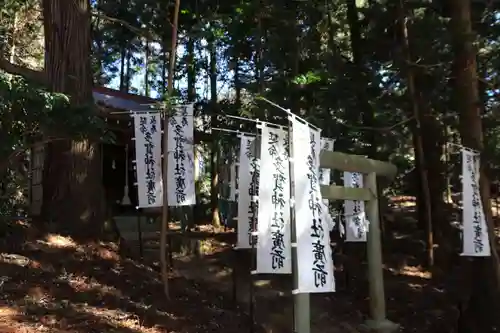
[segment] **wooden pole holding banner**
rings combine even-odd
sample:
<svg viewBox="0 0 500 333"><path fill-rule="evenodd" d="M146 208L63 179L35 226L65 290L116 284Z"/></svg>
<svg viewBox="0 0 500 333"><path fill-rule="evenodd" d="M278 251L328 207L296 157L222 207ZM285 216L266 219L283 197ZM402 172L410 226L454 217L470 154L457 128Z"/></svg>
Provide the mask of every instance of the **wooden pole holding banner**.
<svg viewBox="0 0 500 333"><path fill-rule="evenodd" d="M258 217L258 195L256 195L261 170L259 164L259 168L255 163L251 180L251 190L252 194L250 199L251 205L253 202L250 242L251 247L250 252L250 267L249 300L249 310L250 324L249 333L254 333L256 321L255 314L255 304L256 300L255 295L255 280L254 276L256 273L256 247L257 238L255 235L257 228L256 221ZM252 148L253 154L252 159L260 158L261 137L260 139L258 133L262 125L257 122L256 129L255 138L252 143ZM256 178L255 174L258 167L259 169L259 178Z"/></svg>
<svg viewBox="0 0 500 333"><path fill-rule="evenodd" d="M163 152L162 175L163 198L161 230L160 237L160 251L161 273L164 286L164 292L167 300L170 300L169 284L168 271L167 254L171 249L167 249L168 217L168 194L167 190L168 178L168 138L169 116L168 112L172 110L166 110L163 121L164 126L163 133ZM173 84L175 65L177 42L177 32L180 3L180 0L175 0L174 18L172 28L172 40L169 61L168 84L168 97L172 99L174 92L174 88ZM169 107L171 104L169 100L169 102Z"/></svg>
<svg viewBox="0 0 500 333"><path fill-rule="evenodd" d="M360 155L352 155L338 152L322 150L320 154L320 168L334 169L341 171L356 172L366 175L365 189L343 188L333 185L320 187L324 199L333 200L343 200L366 201L367 205L366 209L370 225L368 233L368 260L370 300L370 309L371 319L366 322L367 328L378 333L388 333L395 332L400 326L386 319L382 251L381 245L376 176L383 176L391 180L396 176L397 169L393 164L386 162L370 159ZM297 250L296 246L297 238L295 224L294 200L292 200L290 221L291 225L292 259L292 270L294 289L293 333L311 333L310 314L310 298L308 293L297 293L298 285L298 279ZM262 97L258 97L288 114L289 123L294 118L307 122L278 105ZM289 125L290 173L293 174L292 132L291 125ZM293 177L290 177L290 198L295 198Z"/></svg>

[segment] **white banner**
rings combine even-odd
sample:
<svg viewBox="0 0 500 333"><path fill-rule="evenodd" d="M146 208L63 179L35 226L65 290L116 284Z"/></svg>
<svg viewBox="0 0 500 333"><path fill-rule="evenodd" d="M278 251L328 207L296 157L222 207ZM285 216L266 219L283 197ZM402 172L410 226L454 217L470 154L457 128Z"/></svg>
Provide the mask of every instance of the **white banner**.
<svg viewBox="0 0 500 333"><path fill-rule="evenodd" d="M331 177L331 169L323 168L321 168L320 171L319 177L319 181L321 185L330 185ZM334 151L334 147L335 139L325 138L321 138L321 150L332 151ZM328 200L324 199L325 203L328 204Z"/></svg>
<svg viewBox="0 0 500 333"><path fill-rule="evenodd" d="M346 237L345 242L366 242L369 223L366 217L365 208L365 201L356 201L344 200L344 209ZM364 186L363 181L363 174L359 173L343 172L344 183L344 187L357 188L361 188Z"/></svg>
<svg viewBox="0 0 500 333"><path fill-rule="evenodd" d="M257 261L256 272L266 274L291 274L292 270L291 258L290 201L290 178L288 152L288 132L281 129L272 128L264 124L262 129L261 152L261 169L266 171L260 175L259 183L258 230L256 253Z"/></svg>
<svg viewBox="0 0 500 333"><path fill-rule="evenodd" d="M238 185L238 213L237 236L237 248L252 248L252 229L257 220L257 214L258 210L257 206L258 186L258 182L260 170L260 161L256 153L255 137L242 135L240 143L239 169L238 176L239 180Z"/></svg>
<svg viewBox="0 0 500 333"><path fill-rule="evenodd" d="M143 114L133 113L136 156L137 185L138 189L138 207L142 208L151 207L161 207L163 203L162 166L162 154L161 149L162 145L161 126L160 116L158 113L154 114Z"/></svg>
<svg viewBox="0 0 500 333"><path fill-rule="evenodd" d="M462 148L462 177L463 191L462 195L463 209L462 220L463 218L463 251L462 255L466 256L483 257L490 256L491 254L488 231L479 188L480 165L479 156L475 153Z"/></svg>
<svg viewBox="0 0 500 333"><path fill-rule="evenodd" d="M168 163L167 167L168 171L167 175L168 179L167 187L168 201L168 206L187 206L196 204L195 183L195 165L194 148L193 105L176 106L176 113L169 118L168 135Z"/></svg>
<svg viewBox="0 0 500 333"><path fill-rule="evenodd" d="M237 175L238 163L233 162L230 168L230 174L229 189L230 187L229 201L236 202L237 182Z"/></svg>
<svg viewBox="0 0 500 333"><path fill-rule="evenodd" d="M319 177L319 181L320 185L330 185L331 181L331 169L323 168L320 169ZM334 151L334 147L335 139L325 138L321 138L321 150L332 151ZM329 200L327 199L323 199L324 204L329 207Z"/></svg>
<svg viewBox="0 0 500 333"><path fill-rule="evenodd" d="M293 175L295 202L294 208L295 212L295 224L297 249L298 285L296 292L301 293L335 292L334 268L330 241L329 230L331 226L327 221L331 219L327 208L323 205L319 185L319 164L320 142L320 131L312 130L308 125L291 118L293 131L292 138Z"/></svg>

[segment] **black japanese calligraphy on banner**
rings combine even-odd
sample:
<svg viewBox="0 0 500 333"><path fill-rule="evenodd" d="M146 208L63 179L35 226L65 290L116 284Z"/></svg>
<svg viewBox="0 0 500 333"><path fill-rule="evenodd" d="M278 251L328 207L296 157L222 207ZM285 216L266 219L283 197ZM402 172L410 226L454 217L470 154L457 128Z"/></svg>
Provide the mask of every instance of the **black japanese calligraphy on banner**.
<svg viewBox="0 0 500 333"><path fill-rule="evenodd" d="M169 178L168 187L168 198L169 206L177 206L194 205L196 202L195 198L194 177L194 154L193 109L191 105L177 107L175 115L171 116L169 120L168 137L169 154L168 157L168 174Z"/></svg>
<svg viewBox="0 0 500 333"><path fill-rule="evenodd" d="M463 194L463 244L464 242L463 254L471 256L491 256L488 232L482 204L480 196L479 181L479 157L473 152L464 149L462 153L462 172Z"/></svg>
<svg viewBox="0 0 500 333"><path fill-rule="evenodd" d="M333 273L333 262L331 252L328 224L325 220L328 216L328 212L323 210L327 208L323 204L319 187L319 168L320 132L311 129L308 125L294 119L292 123L293 132L292 137L292 145L294 162L293 169L293 179L295 199L295 225L297 236L297 261L299 269L298 276L298 293L331 292L335 290L335 283Z"/></svg>
<svg viewBox="0 0 500 333"><path fill-rule="evenodd" d="M240 148L237 185L238 191L238 235L237 248L251 248L253 239L252 232L257 219L258 204L257 197L259 189L259 185L258 181L260 173L260 159L256 154L255 137L242 135L240 139Z"/></svg>
<svg viewBox="0 0 500 333"><path fill-rule="evenodd" d="M247 147L246 153L249 158L250 164L250 178L251 180L248 189L248 194L250 198L250 203L248 207L248 228L249 245L256 245L256 237L252 235L254 229L255 231L257 227L258 206L259 204L258 198L259 192L260 163L260 159L258 155L258 148L256 140L249 145Z"/></svg>
<svg viewBox="0 0 500 333"><path fill-rule="evenodd" d="M331 169L327 169L323 168L321 170L320 168L319 179L319 183L322 185L330 185L331 171ZM335 140L333 139L325 138L321 138L321 150L332 151L334 150L334 144ZM325 204L328 206L329 203L327 199L324 199Z"/></svg>
<svg viewBox="0 0 500 333"><path fill-rule="evenodd" d="M258 219L257 272L273 274L291 274L290 214L290 197L288 135L287 131L264 125L262 130L261 153L261 169L267 172L260 174Z"/></svg>
<svg viewBox="0 0 500 333"><path fill-rule="evenodd" d="M314 283L316 287L324 287L326 283L328 273L325 269L326 263L325 247L322 243L325 233L322 220L322 207L318 198L319 184L317 159L317 155L319 152L315 138L314 133L310 133L310 152L307 158L308 173L307 177L309 181L309 207L313 217L311 229L311 236L313 239L312 245L313 249L313 261Z"/></svg>
<svg viewBox="0 0 500 333"><path fill-rule="evenodd" d="M344 203L344 213L346 225L346 242L366 242L367 238L368 222L366 218L365 207L364 201L356 201L346 200ZM344 172L344 187L363 188L363 175L359 173Z"/></svg>
<svg viewBox="0 0 500 333"><path fill-rule="evenodd" d="M136 159L137 179L139 207L158 207L162 205L162 199L163 193L162 189L161 164L161 133L160 114L134 114L134 119L135 139Z"/></svg>

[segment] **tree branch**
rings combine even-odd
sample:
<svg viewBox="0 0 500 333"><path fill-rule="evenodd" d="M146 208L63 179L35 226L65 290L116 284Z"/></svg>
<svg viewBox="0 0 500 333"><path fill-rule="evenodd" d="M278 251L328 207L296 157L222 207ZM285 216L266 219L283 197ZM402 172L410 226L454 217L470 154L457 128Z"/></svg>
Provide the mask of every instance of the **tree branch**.
<svg viewBox="0 0 500 333"><path fill-rule="evenodd" d="M2 53L0 56L0 69L1 69L10 74L17 75L21 76L27 80L35 82L42 85L47 86L48 84L46 75L44 71L38 71L22 66L17 65L12 63L4 58Z"/></svg>
<svg viewBox="0 0 500 333"><path fill-rule="evenodd" d="M134 27L132 24L122 19L111 17L101 12L95 10L91 12L92 16L97 17L110 22L117 23L121 25L130 31L137 35L145 38L151 41L159 41L155 38L155 34L150 30L151 29ZM174 28L174 25L168 19L167 21L171 28Z"/></svg>

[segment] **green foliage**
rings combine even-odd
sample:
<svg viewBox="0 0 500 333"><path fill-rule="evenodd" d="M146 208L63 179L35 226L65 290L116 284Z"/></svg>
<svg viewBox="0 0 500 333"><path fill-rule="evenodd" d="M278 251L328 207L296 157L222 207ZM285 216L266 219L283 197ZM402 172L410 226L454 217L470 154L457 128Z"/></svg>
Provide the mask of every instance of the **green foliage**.
<svg viewBox="0 0 500 333"><path fill-rule="evenodd" d="M211 125L209 118L214 112L219 113L218 126L249 132L254 131L254 124L222 116L236 115L283 124L287 122L282 111L257 99L260 95L302 116L322 128L323 136L336 138L336 149L357 154L371 154L375 157L395 161L403 174L415 167L412 121L404 121L413 117L412 104L408 96L408 85L405 69L407 65L402 51L403 39L397 2L357 1L357 23L349 19L347 0L315 1L283 1L266 2L245 0L215 1L181 1L179 36L180 50L175 67L175 96L168 100L166 82L172 29L173 3L150 0L99 0L92 3L97 14L93 19L93 65L99 82L120 87L126 92L157 93L164 108L188 99L187 82L195 82L196 116L206 116L201 130L207 132ZM431 6L405 8L412 52L417 85L423 108L447 133L438 133L438 146L447 141L458 142L458 125L457 108L453 96L453 55L449 20ZM36 88L19 86L16 90L28 97L4 98L5 113L12 108L20 122L8 125L17 138L8 143L9 148L28 130L52 130L65 135L96 129L98 135L104 126L87 109L69 113L64 96L49 96ZM475 14L474 29L479 34L476 43L480 76L487 82L482 85L487 151L493 167L500 169L497 162L500 134L497 130L498 95L488 97L487 92L497 84L493 79L500 64L498 36L500 25L494 7ZM210 44L216 49L217 105L212 105L210 92ZM356 59L352 36L354 27L358 29L361 46ZM6 3L6 17L12 15L22 2L11 0ZM220 143L229 148L234 144L225 139ZM459 172L459 168L450 168L455 175ZM23 108L30 110L29 115L22 112ZM148 59L144 59L148 45Z"/></svg>
<svg viewBox="0 0 500 333"><path fill-rule="evenodd" d="M81 107L77 109L70 107L69 98L63 94L47 92L44 88L35 85L19 77L13 77L0 72L0 159L1 163L0 174L3 187L0 191L0 208L3 213L9 213L9 209L16 206L22 198L13 194L24 189L27 184L28 171L27 164L27 155L28 149L41 142L49 142L53 140L87 138L113 141L113 136L105 131L105 122L96 114L95 106Z"/></svg>

